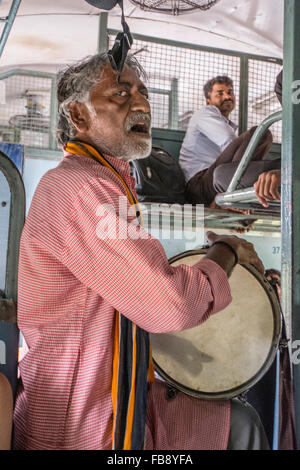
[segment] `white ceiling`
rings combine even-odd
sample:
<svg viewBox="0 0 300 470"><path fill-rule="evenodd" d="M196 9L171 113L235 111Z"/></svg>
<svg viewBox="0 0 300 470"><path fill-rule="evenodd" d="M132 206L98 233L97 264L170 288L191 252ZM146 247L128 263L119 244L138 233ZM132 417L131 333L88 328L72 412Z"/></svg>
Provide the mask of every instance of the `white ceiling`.
<svg viewBox="0 0 300 470"><path fill-rule="evenodd" d="M125 14L131 32L214 47L282 58L283 34L283 0L222 0L208 11L197 11L183 15L176 16L146 12L135 6L128 0L124 0ZM100 10L91 6L83 0L22 0L19 10L0 60L0 69L24 66L37 67L41 64L54 66L82 58L97 51L99 15ZM108 28L120 29L120 8L118 5L109 12ZM0 17L6 17L13 0L2 0L0 6Z"/></svg>

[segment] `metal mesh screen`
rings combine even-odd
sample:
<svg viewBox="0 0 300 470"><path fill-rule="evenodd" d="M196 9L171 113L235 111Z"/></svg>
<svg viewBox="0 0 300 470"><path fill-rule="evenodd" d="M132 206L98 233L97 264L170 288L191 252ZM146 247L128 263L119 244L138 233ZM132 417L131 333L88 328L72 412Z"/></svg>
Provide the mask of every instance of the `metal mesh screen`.
<svg viewBox="0 0 300 470"><path fill-rule="evenodd" d="M248 128L259 124L264 118L273 113L280 110L281 106L274 91L274 89L276 78L282 67L282 66L276 63L250 59L248 63L249 70L248 81ZM280 121L273 125L270 129L273 135L274 142L281 143L282 126L282 122Z"/></svg>
<svg viewBox="0 0 300 470"><path fill-rule="evenodd" d="M135 39L131 52L141 51L136 55L148 76L148 86L150 93L150 100L152 112L152 127L186 130L190 117L194 112L205 104L203 93L203 86L207 80L217 75L228 75L234 80L237 99L237 105L230 117L234 122L238 122L239 110L239 89L240 61L239 57L192 49L151 42L145 40ZM112 47L115 37L111 35L109 47Z"/></svg>
<svg viewBox="0 0 300 470"><path fill-rule="evenodd" d="M132 52L140 51L137 56L148 75L148 84L152 113L152 126L158 128L186 130L192 114L204 105L203 86L206 81L216 75L227 75L233 79L237 101L236 108L231 114L231 119L238 124L239 118L240 66L240 56L215 52L181 45L166 44L141 37L134 40ZM55 148L55 141L50 123L55 121L55 116L50 116L52 106L51 99L52 78L43 76L37 72L26 72L0 77L0 141L20 143L26 146L44 149ZM254 58L248 60L249 71L248 114L247 128L257 125L266 117L280 108L274 90L275 79L282 66L273 61L258 60ZM272 130L275 142L281 142L281 122L272 125ZM113 43L116 35L111 32L109 36L109 48Z"/></svg>
<svg viewBox="0 0 300 470"><path fill-rule="evenodd" d="M33 75L14 74L0 80L0 140L6 142L13 142L22 144L26 146L41 148L49 148L50 126L51 90L52 79Z"/></svg>
<svg viewBox="0 0 300 470"><path fill-rule="evenodd" d="M153 42L149 40L135 39L133 45L132 52L140 51L137 56L148 75L149 80L147 84L150 91L153 127L186 130L190 118L193 113L205 104L203 93L203 86L206 81L214 76L221 75L227 75L234 80L237 102L236 107L230 117L235 123L239 123L240 64L240 56L229 55L210 51ZM273 61L249 59L249 73L248 118L247 129L262 122L265 117L281 108L274 92L275 78L283 66ZM271 126L274 137L274 142L281 142L281 121ZM110 34L109 39L109 48L113 43L116 35Z"/></svg>

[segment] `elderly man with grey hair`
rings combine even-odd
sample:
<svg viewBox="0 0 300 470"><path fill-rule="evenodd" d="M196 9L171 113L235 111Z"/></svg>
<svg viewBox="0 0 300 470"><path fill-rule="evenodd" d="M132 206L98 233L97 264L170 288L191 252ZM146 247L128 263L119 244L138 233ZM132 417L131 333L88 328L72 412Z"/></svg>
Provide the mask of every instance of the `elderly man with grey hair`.
<svg viewBox="0 0 300 470"><path fill-rule="evenodd" d="M167 383L154 379L148 332L160 333L183 330L197 326L227 306L231 299L228 277L237 262L255 264L262 273L263 267L251 244L234 236L218 236L211 232L207 235L212 245L203 259L192 267L183 266L171 267L160 243L146 232L140 223L133 179L130 175L128 160L146 157L151 150L151 120L147 89L141 79L141 69L134 58L128 58L119 80L116 71L111 68L107 55L94 56L69 67L59 75L58 86L59 115L58 122L58 139L64 150L64 157L58 166L44 175L35 192L21 239L19 273L18 322L29 349L20 364L20 381L17 394L14 418L14 449L219 449L234 448L231 437L237 435L236 415L243 431L244 442L239 441L238 448L263 448L265 444L259 422L245 406L227 401L206 402L180 393L170 394Z"/></svg>

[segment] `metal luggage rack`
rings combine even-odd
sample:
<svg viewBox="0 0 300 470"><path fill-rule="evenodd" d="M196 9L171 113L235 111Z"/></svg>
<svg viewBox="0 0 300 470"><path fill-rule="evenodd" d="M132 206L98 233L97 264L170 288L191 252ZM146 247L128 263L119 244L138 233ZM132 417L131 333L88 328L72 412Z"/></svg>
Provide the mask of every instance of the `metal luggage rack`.
<svg viewBox="0 0 300 470"><path fill-rule="evenodd" d="M241 229L247 230L248 227L251 227L251 231L268 233L267 232L281 232L281 219L277 211L275 213L270 206L268 209L261 210L260 208L254 209L252 208L249 215L241 214L222 209L219 210L205 209L205 213L204 217L205 221L205 228L224 229L232 230ZM241 204L235 204L232 206L236 209L245 209L245 206ZM247 202L247 208L250 206Z"/></svg>
<svg viewBox="0 0 300 470"><path fill-rule="evenodd" d="M189 205L150 203L139 203L139 207L142 215L145 228L149 230L154 229L163 230L167 228L171 230L192 231L196 231L200 228L229 230L244 229L251 225L251 231L266 233L280 233L281 229L281 222L280 215L269 208L268 212L259 208L248 215L235 212L229 210L204 208L202 205L202 211L197 207Z"/></svg>

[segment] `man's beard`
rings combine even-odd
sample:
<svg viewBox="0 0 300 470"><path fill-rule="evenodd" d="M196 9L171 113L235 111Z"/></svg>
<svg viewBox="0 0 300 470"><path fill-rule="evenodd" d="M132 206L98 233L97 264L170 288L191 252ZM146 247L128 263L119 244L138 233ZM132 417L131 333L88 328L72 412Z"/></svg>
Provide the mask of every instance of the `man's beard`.
<svg viewBox="0 0 300 470"><path fill-rule="evenodd" d="M221 107L222 109L226 108L224 109L228 109L229 106L229 104L232 109L233 110L235 105L234 101L230 100L226 100L222 102Z"/></svg>
<svg viewBox="0 0 300 470"><path fill-rule="evenodd" d="M137 113L125 121L124 128L125 128L119 138L113 142L109 135L106 139L101 129L98 125L96 119L92 120L92 127L90 133L91 138L95 146L106 155L109 155L124 161L127 161L145 158L151 154L152 143L151 134L148 139L146 136L139 137L130 135L130 127L141 118L141 114L143 114L143 118L148 120L150 129L150 120L149 116L142 113Z"/></svg>

